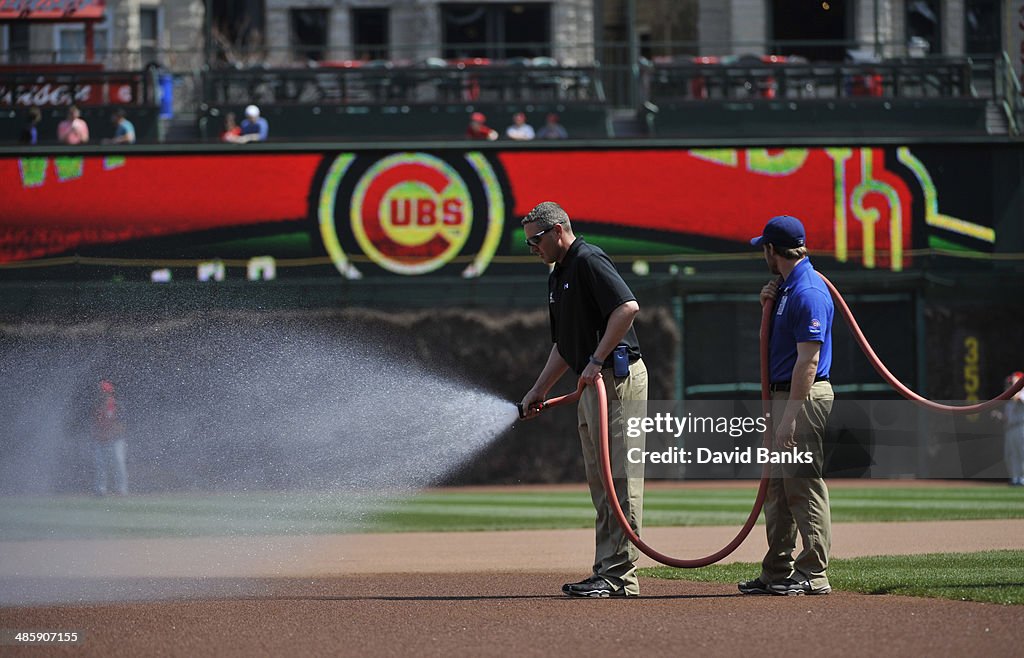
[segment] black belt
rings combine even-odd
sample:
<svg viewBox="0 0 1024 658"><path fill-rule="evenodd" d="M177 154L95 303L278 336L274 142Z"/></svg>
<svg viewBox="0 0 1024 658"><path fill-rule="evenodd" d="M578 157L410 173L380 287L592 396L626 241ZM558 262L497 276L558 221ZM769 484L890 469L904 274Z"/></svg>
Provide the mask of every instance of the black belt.
<svg viewBox="0 0 1024 658"><path fill-rule="evenodd" d="M791 390L791 381L785 381L770 384L769 388L771 393L778 392L787 392ZM829 377L816 376L813 383L824 382L828 382L830 381Z"/></svg>
<svg viewBox="0 0 1024 658"><path fill-rule="evenodd" d="M635 357L631 355L629 357L629 363L632 364L640 360L643 357ZM603 364L602 369L613 369L613 365L604 365Z"/></svg>

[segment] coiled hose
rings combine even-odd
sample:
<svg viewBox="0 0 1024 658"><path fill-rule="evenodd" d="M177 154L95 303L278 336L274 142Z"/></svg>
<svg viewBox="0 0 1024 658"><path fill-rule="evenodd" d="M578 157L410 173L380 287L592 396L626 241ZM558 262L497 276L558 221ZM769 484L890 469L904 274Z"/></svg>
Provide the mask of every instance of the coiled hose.
<svg viewBox="0 0 1024 658"><path fill-rule="evenodd" d="M608 430L608 412L607 393L603 379L599 377L595 384L600 413L600 460L602 480L608 501L619 524L631 542L643 553L659 563L676 568L697 568L716 563L732 553L746 538L760 515L767 492L770 464L765 464L751 512L735 537L721 549L709 555L694 559L677 558L661 553L644 542L631 527L620 505L615 491L611 466ZM944 405L924 398L899 381L884 365L871 347L838 289L823 275L819 274L830 292L835 303L847 322L859 346L880 376L906 398L928 409L961 414L979 413L1009 399L1024 388L1024 378L1020 379L998 396L990 400L976 404L963 406ZM773 441L773 428L770 420L771 402L769 375L769 335L773 304L764 304L762 311L759 336L760 346L760 377L763 413L768 420L762 446L771 448ZM575 392L548 400L537 406L538 410L577 401L583 393L586 383L581 379Z"/></svg>

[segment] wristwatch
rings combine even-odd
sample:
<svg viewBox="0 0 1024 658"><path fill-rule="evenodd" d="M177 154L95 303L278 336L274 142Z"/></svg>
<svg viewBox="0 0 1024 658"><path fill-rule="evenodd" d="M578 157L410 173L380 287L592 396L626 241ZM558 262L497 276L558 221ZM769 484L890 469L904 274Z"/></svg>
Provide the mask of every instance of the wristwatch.
<svg viewBox="0 0 1024 658"><path fill-rule="evenodd" d="M602 366L604 365L604 361L596 359L594 355L590 355L589 358L589 362L594 365Z"/></svg>

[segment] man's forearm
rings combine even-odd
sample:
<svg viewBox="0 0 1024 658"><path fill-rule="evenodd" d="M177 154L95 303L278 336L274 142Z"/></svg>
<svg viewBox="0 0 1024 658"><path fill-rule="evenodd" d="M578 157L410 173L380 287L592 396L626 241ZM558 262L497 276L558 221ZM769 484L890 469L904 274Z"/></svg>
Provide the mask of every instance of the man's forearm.
<svg viewBox="0 0 1024 658"><path fill-rule="evenodd" d="M551 388L561 377L569 367L565 360L560 356L556 344L553 345L547 361L535 383L533 389L541 393L542 396L546 395Z"/></svg>
<svg viewBox="0 0 1024 658"><path fill-rule="evenodd" d="M628 331L639 311L639 306L635 301L625 303L615 308L609 316L604 335L595 350L594 357L602 361L606 360Z"/></svg>
<svg viewBox="0 0 1024 658"><path fill-rule="evenodd" d="M799 356L795 364L790 385L790 394L786 409L786 415L795 417L801 406L808 396L816 376L818 361L817 354L813 357Z"/></svg>

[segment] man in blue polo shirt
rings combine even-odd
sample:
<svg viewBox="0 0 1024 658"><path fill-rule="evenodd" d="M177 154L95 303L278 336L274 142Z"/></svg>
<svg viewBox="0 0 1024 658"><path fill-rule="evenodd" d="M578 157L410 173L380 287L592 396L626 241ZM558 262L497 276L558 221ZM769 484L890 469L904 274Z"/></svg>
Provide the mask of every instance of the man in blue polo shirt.
<svg viewBox="0 0 1024 658"><path fill-rule="evenodd" d="M751 240L752 245L762 247L770 271L783 279L770 281L760 292L761 305L773 304L770 345L770 377L775 425L775 449L810 455L810 463L784 463L772 465L764 510L768 547L759 577L739 584L739 590L745 594L828 594L831 590L826 573L831 540L831 522L828 490L823 478L823 436L834 398L829 380L832 354L831 333L834 309L830 293L808 259L803 225L797 218L783 215L772 218L759 236ZM797 532L801 538L803 549L794 561Z"/></svg>
<svg viewBox="0 0 1024 658"><path fill-rule="evenodd" d="M240 125L241 131L241 135L236 141L240 143L257 142L267 141L269 133L269 125L267 120L260 116L260 109L255 105L250 105L245 108L245 118Z"/></svg>

